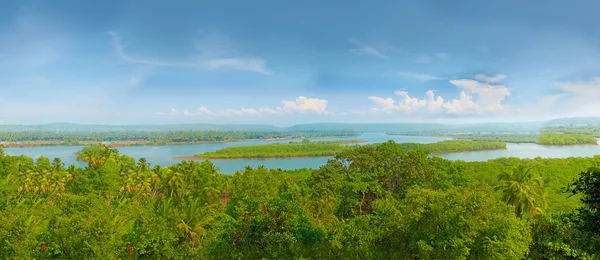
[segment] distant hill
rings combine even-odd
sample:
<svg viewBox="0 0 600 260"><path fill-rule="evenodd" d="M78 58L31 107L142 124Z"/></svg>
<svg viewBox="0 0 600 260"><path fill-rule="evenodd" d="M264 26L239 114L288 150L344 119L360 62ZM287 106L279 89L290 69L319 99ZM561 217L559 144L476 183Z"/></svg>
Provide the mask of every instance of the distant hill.
<svg viewBox="0 0 600 260"><path fill-rule="evenodd" d="M339 130L350 130L362 132L401 132L405 133L414 132L457 132L533 132L538 131L543 127L543 123L535 122L531 123L491 123L471 124L455 125L431 123L432 124L422 123L408 123L374 124L356 124L334 123L321 123L296 125L287 129L291 130L300 130L304 131L309 130L332 131Z"/></svg>
<svg viewBox="0 0 600 260"><path fill-rule="evenodd" d="M202 124L204 123L192 124L152 125L86 125L60 122L40 125L0 125L0 132L32 131L51 132L93 132L138 131L153 132L160 131L164 132L171 131L343 131L376 132L415 133L473 132L535 132L540 130L543 126L554 125L595 124L600 124L600 117L583 117L579 118L565 118L557 119L546 122L491 123L465 124L413 123L367 123L363 124L359 123L325 123L299 124L284 128L266 124Z"/></svg>
<svg viewBox="0 0 600 260"><path fill-rule="evenodd" d="M600 117L577 117L573 118L565 118L555 119L548 122L548 125L569 125L582 124L591 125L600 124Z"/></svg>
<svg viewBox="0 0 600 260"><path fill-rule="evenodd" d="M49 132L103 132L136 131L154 132L179 131L238 131L242 130L263 131L283 131L284 129L269 125L239 125L195 124L154 125L86 125L67 123L49 123L51 124L35 125L0 125L0 132L32 131Z"/></svg>
<svg viewBox="0 0 600 260"><path fill-rule="evenodd" d="M432 123L433 124L409 123L397 123L375 124L359 124L337 123L316 123L314 124L303 124L295 125L291 127L287 128L288 130L305 131L311 130L320 131L326 131L349 130L361 132L384 132L400 130L413 131L423 131L431 129L441 129L445 125Z"/></svg>

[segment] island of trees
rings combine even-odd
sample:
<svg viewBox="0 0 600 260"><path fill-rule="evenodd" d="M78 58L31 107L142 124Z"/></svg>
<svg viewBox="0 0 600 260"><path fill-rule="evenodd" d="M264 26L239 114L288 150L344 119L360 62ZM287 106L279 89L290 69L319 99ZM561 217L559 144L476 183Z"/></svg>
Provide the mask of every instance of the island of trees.
<svg viewBox="0 0 600 260"><path fill-rule="evenodd" d="M72 145L76 146L94 144L100 142L104 142L111 146L154 145L165 145L192 144L212 142L229 142L245 140L267 140L317 138L334 137L349 137L358 136L360 133L353 131L199 131L149 132L138 131L118 132L63 132L59 133L49 132L6 132L0 133L0 141L6 147L48 146L65 145Z"/></svg>
<svg viewBox="0 0 600 260"><path fill-rule="evenodd" d="M325 141L316 142L312 142L305 138L302 142L277 143L264 145L236 146L228 147L212 152L207 152L195 155L199 159L220 159L265 158L303 157L309 157L332 156L342 151L351 148L346 144L353 144L367 141L365 140Z"/></svg>
<svg viewBox="0 0 600 260"><path fill-rule="evenodd" d="M598 140L594 137L588 135L578 134L547 133L543 133L539 135L475 135L463 137L458 137L461 139L467 139L477 141L483 141L519 143L536 143L542 145L574 145L593 144L597 144Z"/></svg>
<svg viewBox="0 0 600 260"><path fill-rule="evenodd" d="M539 144L539 135L533 135L529 134L525 135L504 135L506 134L495 135L479 135L457 136L452 137L459 139L463 139L477 141L499 142L516 143L535 143Z"/></svg>
<svg viewBox="0 0 600 260"><path fill-rule="evenodd" d="M594 137L590 136L581 134L562 134L546 133L541 135L540 134L539 143L545 145L566 145L589 144L593 144L598 145L598 140Z"/></svg>
<svg viewBox="0 0 600 260"><path fill-rule="evenodd" d="M285 170L248 167L232 175L222 175L210 161L186 161L168 166L151 165L144 159L137 160L101 145L98 152L89 152L85 168L66 166L58 159L0 155L0 259L275 259L598 259L600 244L600 168L600 156L588 158L536 159L502 158L485 162L451 161L428 155L424 150L389 142L383 144L354 146L342 151L318 169Z"/></svg>
<svg viewBox="0 0 600 260"><path fill-rule="evenodd" d="M333 156L352 147L345 144L365 142L367 140L352 141L333 141L311 142L308 139L301 142L279 143L263 145L241 146L236 146L228 147L212 152L207 152L195 155L195 157L182 157L185 159L238 159L261 158L311 157ZM405 150L419 149L431 154L452 153L457 152L506 149L506 143L498 142L471 141L465 140L448 140L440 142L427 144L409 143L403 143L399 146Z"/></svg>
<svg viewBox="0 0 600 260"><path fill-rule="evenodd" d="M473 141L459 140L445 140L447 141L435 142L437 143L421 144L427 152L434 154L453 153L457 152L476 151L491 150L506 149L506 143L502 142Z"/></svg>
<svg viewBox="0 0 600 260"><path fill-rule="evenodd" d="M462 140L467 140L489 142L525 143L534 143L542 145L569 145L598 144L598 140L593 136L582 134L572 134L548 132L544 132L538 135L536 134L467 134L447 133L442 136L450 137ZM386 133L389 135L401 135L397 133Z"/></svg>

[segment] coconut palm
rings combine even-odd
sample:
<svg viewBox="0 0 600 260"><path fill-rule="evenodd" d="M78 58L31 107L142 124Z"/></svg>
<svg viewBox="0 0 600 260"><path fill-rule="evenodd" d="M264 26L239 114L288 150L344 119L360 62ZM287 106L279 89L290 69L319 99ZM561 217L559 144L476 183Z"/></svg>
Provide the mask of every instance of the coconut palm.
<svg viewBox="0 0 600 260"><path fill-rule="evenodd" d="M523 166L518 166L510 173L502 173L499 177L501 184L495 187L496 190L502 190L502 200L506 203L513 206L515 210L515 214L518 218L522 218L523 214L528 214L528 216L533 217L544 212L542 209L545 205L544 194L544 180L539 176L534 176L530 170L530 169Z"/></svg>
<svg viewBox="0 0 600 260"><path fill-rule="evenodd" d="M172 197L174 189L175 190L181 188L185 180L183 174L176 171L171 171L170 174L169 178L167 182L168 185L171 191L171 195L170 196Z"/></svg>
<svg viewBox="0 0 600 260"><path fill-rule="evenodd" d="M140 158L138 161L138 168L141 172L145 172L145 171L149 170L150 165L145 158Z"/></svg>
<svg viewBox="0 0 600 260"><path fill-rule="evenodd" d="M60 158L54 158L54 159L51 166L52 166L53 171L56 172L60 171L64 169L64 162L63 164Z"/></svg>

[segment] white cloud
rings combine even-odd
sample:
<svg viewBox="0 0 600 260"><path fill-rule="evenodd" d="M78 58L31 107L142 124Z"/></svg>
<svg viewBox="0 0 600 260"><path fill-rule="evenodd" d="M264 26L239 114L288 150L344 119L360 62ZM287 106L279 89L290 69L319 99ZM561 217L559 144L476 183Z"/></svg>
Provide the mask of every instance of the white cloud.
<svg viewBox="0 0 600 260"><path fill-rule="evenodd" d="M421 100L417 98L410 97L406 91L397 91L394 93L402 98L397 102L391 98L385 98L373 96L368 97L368 99L375 103L375 107L368 110L372 113L377 113L381 112L389 114L395 111L399 111L407 113L411 113L416 111L422 108L427 106L427 100Z"/></svg>
<svg viewBox="0 0 600 260"><path fill-rule="evenodd" d="M596 98L600 97L600 77L595 77L588 81L567 82L560 84L560 88L565 91L573 94L578 95L583 97Z"/></svg>
<svg viewBox="0 0 600 260"><path fill-rule="evenodd" d="M378 108L372 108L372 110L376 111L380 111L380 110L385 112L390 113L394 110L395 106L395 102L396 101L391 98L384 98L373 96L369 96L368 99L374 102L377 107Z"/></svg>
<svg viewBox="0 0 600 260"><path fill-rule="evenodd" d="M503 81L507 76L502 74L494 75L495 76L490 76L483 74L477 74L474 78L477 80L484 82L490 83L499 83Z"/></svg>
<svg viewBox="0 0 600 260"><path fill-rule="evenodd" d="M409 78L422 81L435 80L439 80L444 79L432 75L426 74L418 73L407 71L400 71L396 74L401 77Z"/></svg>
<svg viewBox="0 0 600 260"><path fill-rule="evenodd" d="M202 106L198 108L198 114L203 115L211 115L215 113L213 112L204 106Z"/></svg>
<svg viewBox="0 0 600 260"><path fill-rule="evenodd" d="M294 101L288 101L284 100L280 103L282 103L283 107L278 109L286 111L287 110L302 112L311 112L318 113L322 114L329 113L326 109L328 101L323 99L313 98L308 98L304 96L300 96Z"/></svg>
<svg viewBox="0 0 600 260"><path fill-rule="evenodd" d="M426 92L427 98L427 106L429 110L435 112L439 111L444 103L444 101L442 97L438 95L436 99L434 92L432 90L428 90L430 91Z"/></svg>
<svg viewBox="0 0 600 260"><path fill-rule="evenodd" d="M115 52L120 58L122 60L131 63L135 63L165 67L199 67L207 69L228 69L254 72L269 75L273 73L268 68L265 61L262 59L254 57L214 57L219 52L211 53L201 53L202 57L197 60L186 62L174 62L132 57L128 54L125 51L126 46L122 44L122 40L118 34L114 32L108 32L108 34L111 38L114 46Z"/></svg>
<svg viewBox="0 0 600 260"><path fill-rule="evenodd" d="M394 93L402 98L398 101L393 99L373 96L368 97L374 104L376 106L368 110L368 113L385 113L389 114L395 111L401 111L405 113L411 114L419 111L426 114L432 114L441 113L467 115L468 114L490 114L503 113L511 111L503 103L504 99L512 93L505 86L494 86L474 80L469 79L449 80L449 82L460 90L459 98L450 100L446 102L441 96L436 96L433 90L426 91L426 99L421 99L409 96L409 93L405 91L397 91Z"/></svg>
<svg viewBox="0 0 600 260"><path fill-rule="evenodd" d="M213 111L204 106L199 107L196 111L191 111L186 109L182 110L182 114L186 116L197 116L201 115L220 116L240 116L244 115L251 116L258 116L270 114L279 114L302 113L327 114L333 114L327 110L327 100L315 98L308 98L304 96L300 96L293 101L283 100L281 102L281 106L274 108L269 108L265 107L257 109L255 108L229 109ZM179 111L172 107L169 113L158 113L162 115L178 115Z"/></svg>
<svg viewBox="0 0 600 260"><path fill-rule="evenodd" d="M412 97L409 96L407 92L403 91L397 91L396 94L404 98L403 99L399 101L398 108L399 110L407 112L413 112L423 107L427 104L427 100L420 100L416 98Z"/></svg>
<svg viewBox="0 0 600 260"><path fill-rule="evenodd" d="M259 111L255 109L251 108L243 108L245 109L241 109L241 111L243 114L254 115L260 115Z"/></svg>
<svg viewBox="0 0 600 260"><path fill-rule="evenodd" d="M454 99L442 105L450 114L477 114L478 112L477 110L479 106L473 101L472 96L467 95L464 91L461 91L459 99Z"/></svg>
<svg viewBox="0 0 600 260"><path fill-rule="evenodd" d="M179 114L179 111L178 110L174 108L170 108L168 112L160 112L157 114L162 115L175 115Z"/></svg>
<svg viewBox="0 0 600 260"><path fill-rule="evenodd" d="M469 79L460 79L458 80L450 80L450 83L477 96L477 100L473 101L471 96L462 93L459 101L463 101L463 103L459 103L467 106L463 109L458 109L454 111L462 111L463 113L472 114L495 113L505 111L505 108L502 104L505 98L511 94L511 93L506 87L498 85L499 86L494 86ZM472 101L467 103L467 96ZM472 106L471 103L476 103L476 106Z"/></svg>
<svg viewBox="0 0 600 260"><path fill-rule="evenodd" d="M374 56L381 59L389 59L389 57L380 50L379 49L372 46L370 46L364 45L355 40L349 40L352 44L356 45L357 48L355 48L351 49L351 51L369 55Z"/></svg>

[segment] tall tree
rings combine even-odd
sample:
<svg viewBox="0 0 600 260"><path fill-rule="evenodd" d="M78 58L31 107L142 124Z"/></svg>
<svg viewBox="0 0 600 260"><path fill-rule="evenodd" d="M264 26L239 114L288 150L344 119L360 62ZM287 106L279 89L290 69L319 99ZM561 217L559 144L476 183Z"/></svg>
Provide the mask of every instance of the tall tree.
<svg viewBox="0 0 600 260"><path fill-rule="evenodd" d="M582 221L583 229L590 232L598 234L600 233L600 168L594 167L586 171L581 173L580 178L573 183L568 189L574 194L582 194L581 202L583 202L583 206L579 210L579 217Z"/></svg>
<svg viewBox="0 0 600 260"><path fill-rule="evenodd" d="M534 176L529 168L520 165L515 167L511 173L502 173L499 177L501 184L495 187L496 190L502 190L502 200L506 203L513 206L515 210L515 214L518 218L522 218L524 214L533 217L543 212L543 208L545 205L545 199L544 180L539 176Z"/></svg>

